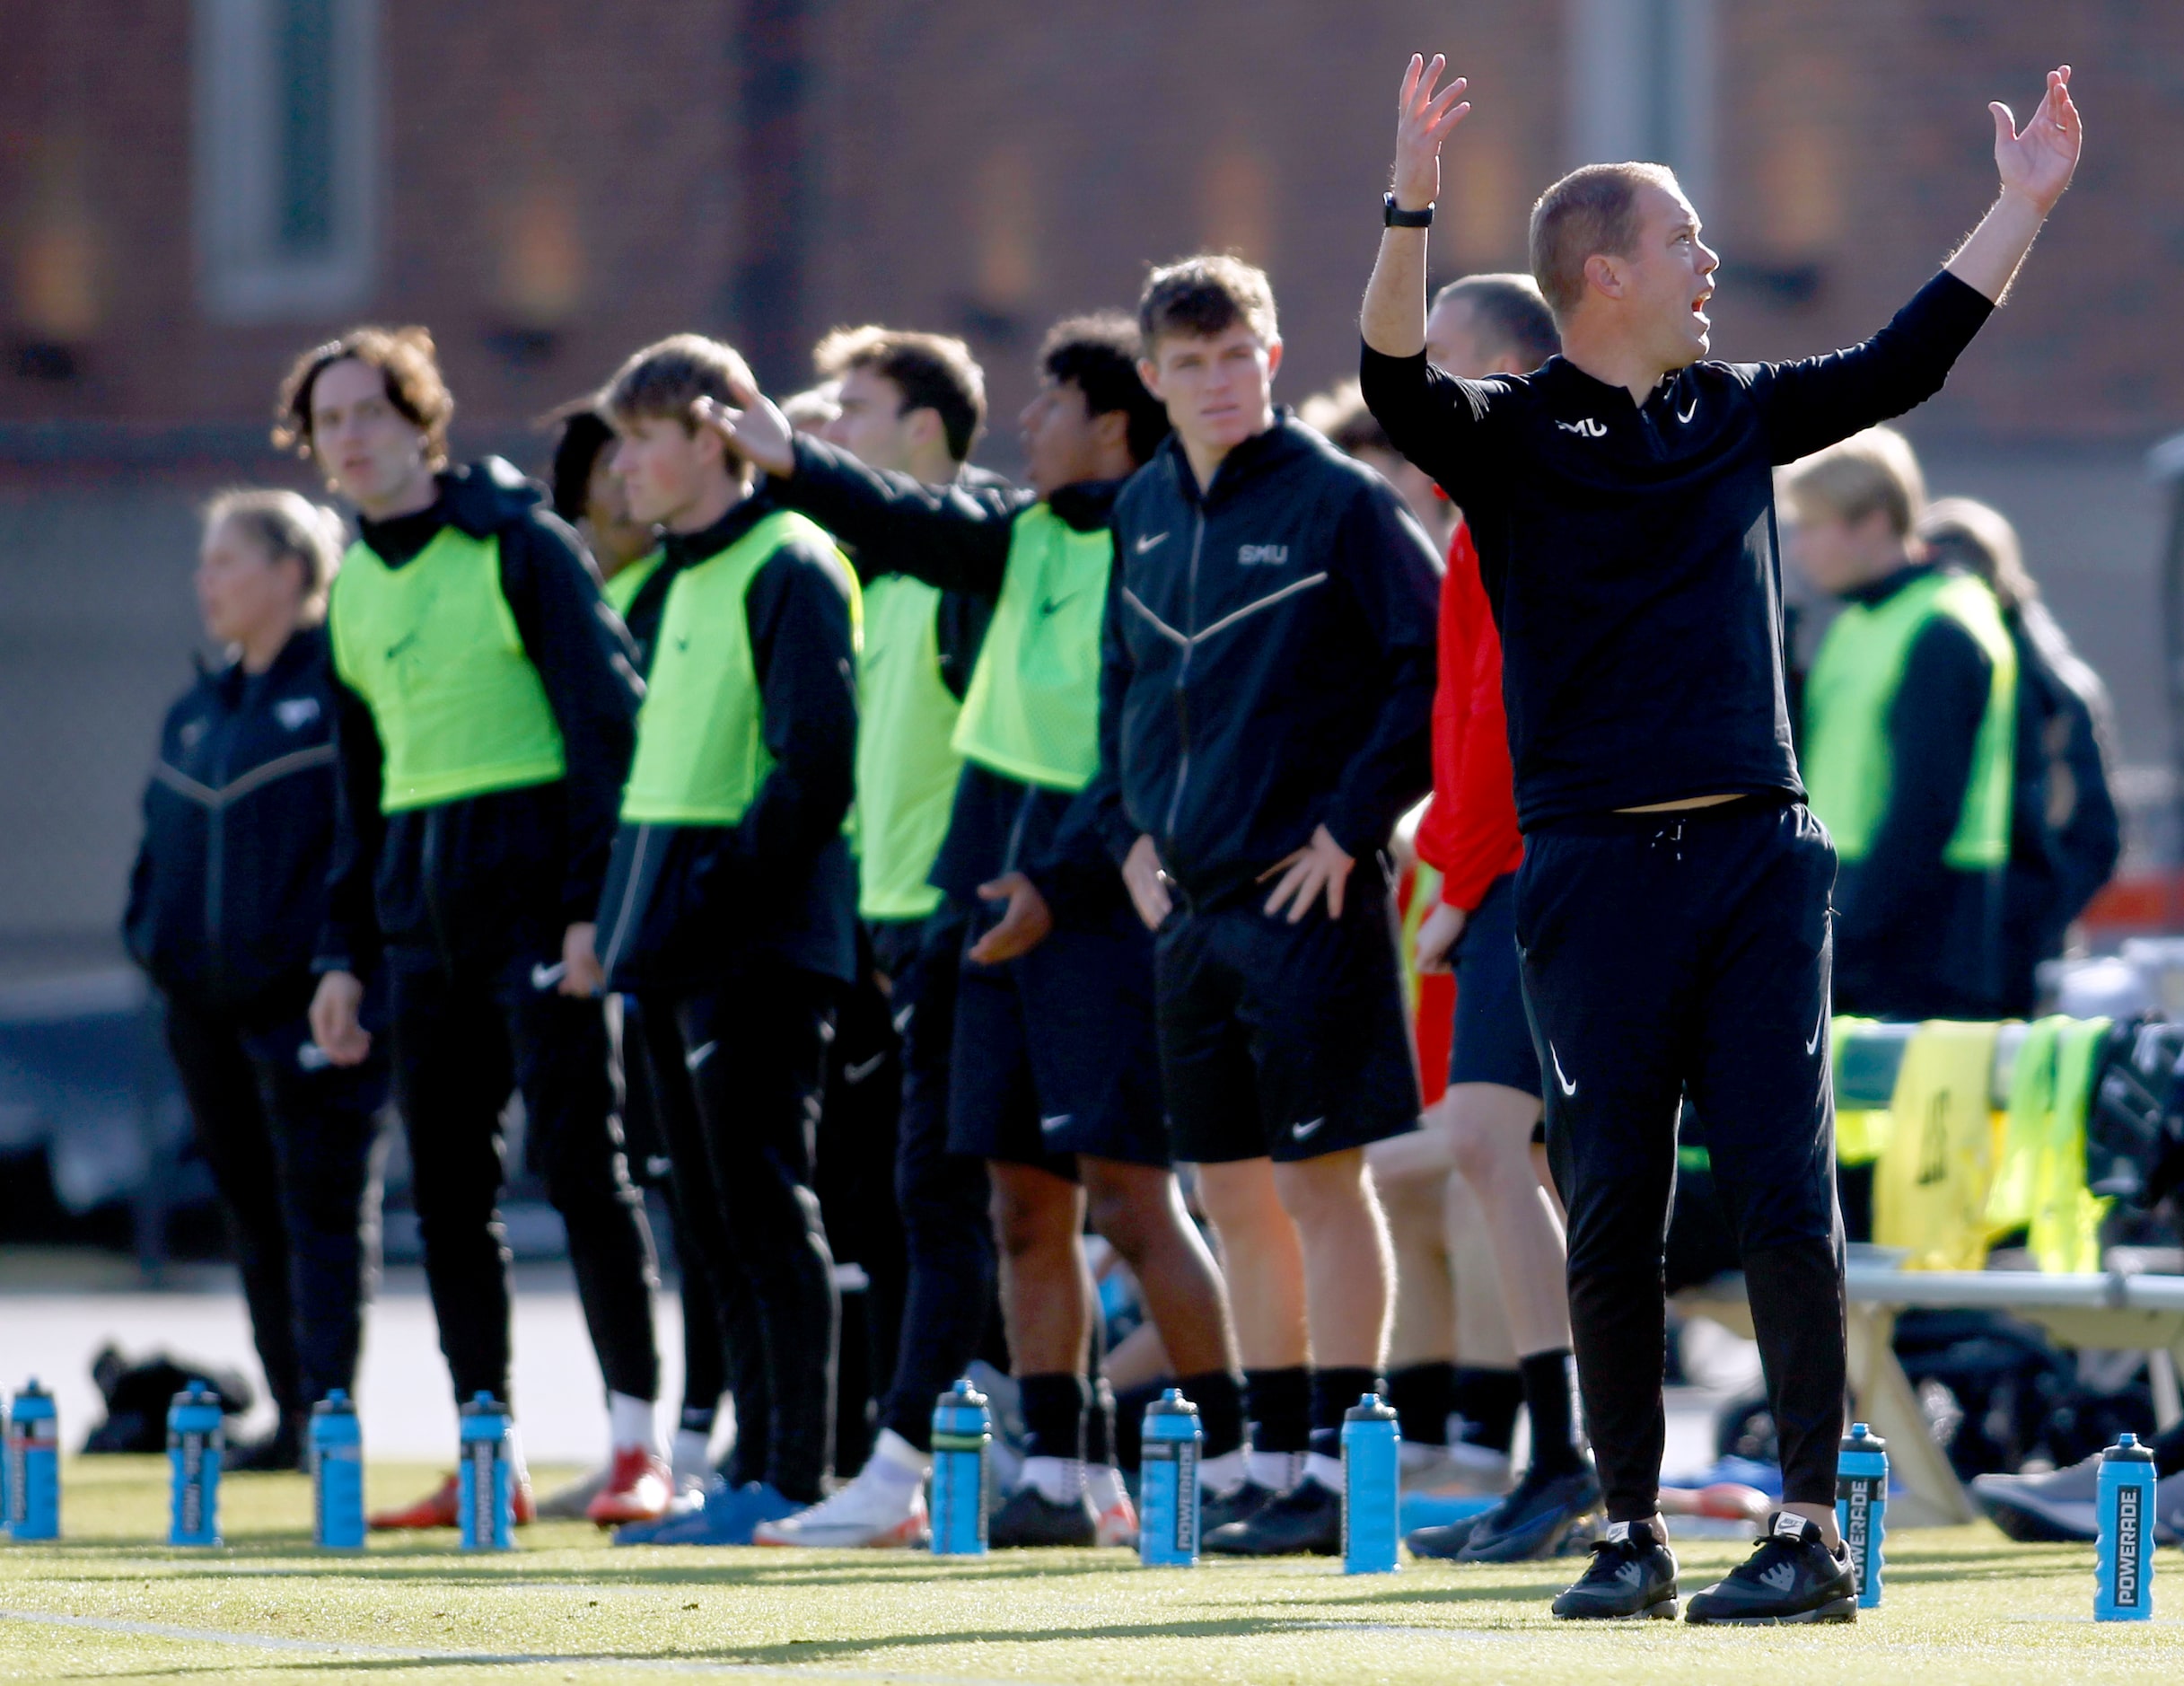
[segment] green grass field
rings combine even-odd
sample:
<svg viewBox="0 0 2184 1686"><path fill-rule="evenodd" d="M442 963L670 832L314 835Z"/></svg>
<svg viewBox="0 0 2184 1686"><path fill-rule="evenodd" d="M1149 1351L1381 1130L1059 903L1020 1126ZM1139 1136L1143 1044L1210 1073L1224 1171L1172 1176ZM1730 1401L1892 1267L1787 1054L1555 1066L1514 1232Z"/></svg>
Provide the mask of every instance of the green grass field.
<svg viewBox="0 0 2184 1686"><path fill-rule="evenodd" d="M333 1558L308 1548L309 1490L301 1477L234 1477L223 1483L224 1550L182 1553L164 1548L164 1460L100 1458L66 1470L62 1543L0 1546L0 1678L31 1681L282 1682L601 1682L687 1673L815 1681L1287 1682L1674 1682L1678 1686L1805 1681L2015 1686L2018 1682L2174 1681L2184 1665L2184 1623L2094 1626L2090 1550L2016 1547L1985 1527L1895 1535L1885 1608L1846 1628L1722 1632L1661 1623L1580 1627L1551 1621L1546 1603L1575 1566L1554 1563L1494 1570L1414 1562L1396 1576L1349 1579L1321 1560L1145 1572L1123 1551L1001 1553L981 1562L941 1564L917 1554L611 1549L578 1524L535 1526L514 1554L466 1558L448 1537L374 1547L367 1555ZM1686 1591L1705 1584L1742 1555L1735 1543L1705 1542L1681 1551ZM417 1466L372 1469L373 1502L413 1496L434 1477ZM2178 1576L2173 1596L2184 1610L2184 1561L2165 1550L2159 1567Z"/></svg>

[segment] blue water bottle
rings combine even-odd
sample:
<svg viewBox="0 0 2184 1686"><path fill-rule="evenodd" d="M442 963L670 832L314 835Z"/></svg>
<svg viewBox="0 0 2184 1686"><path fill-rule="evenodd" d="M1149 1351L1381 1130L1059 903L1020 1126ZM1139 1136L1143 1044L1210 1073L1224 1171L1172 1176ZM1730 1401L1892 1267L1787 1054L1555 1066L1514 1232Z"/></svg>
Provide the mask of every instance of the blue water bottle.
<svg viewBox="0 0 2184 1686"><path fill-rule="evenodd" d="M8 1537L11 1530L12 1509L10 1501L13 1433L10 1413L11 1401L4 1391L0 1391L0 1540Z"/></svg>
<svg viewBox="0 0 2184 1686"><path fill-rule="evenodd" d="M49 1541L59 1537L58 1431L54 1401L33 1377L15 1397L9 1413L6 1453L9 1464L8 1492L10 1536L18 1541Z"/></svg>
<svg viewBox="0 0 2184 1686"><path fill-rule="evenodd" d="M934 1412L932 1442L931 1550L934 1555L983 1555L987 1551L987 1493L992 1421L987 1400L966 1376L938 1398Z"/></svg>
<svg viewBox="0 0 2184 1686"><path fill-rule="evenodd" d="M2096 1621L2152 1620L2153 1558L2151 1535L2154 1519L2157 1477L2152 1450L2127 1431L2103 1453L2097 1480Z"/></svg>
<svg viewBox="0 0 2184 1686"><path fill-rule="evenodd" d="M1204 1436L1196 1405L1172 1386L1147 1406L1142 1424L1139 1550L1141 1563L1147 1567L1194 1567L1197 1563L1199 1527L1199 1462Z"/></svg>
<svg viewBox="0 0 2184 1686"><path fill-rule="evenodd" d="M358 1550L366 1543L360 1424L355 1408L346 1391L337 1387L314 1406L309 1433L309 1455L313 1490L313 1544L325 1550Z"/></svg>
<svg viewBox="0 0 2184 1686"><path fill-rule="evenodd" d="M1859 1421L1840 1442L1838 1475L1838 1524L1850 1559L1860 1609L1876 1609L1881 1602L1884 1526L1888 1471L1885 1439L1872 1433L1867 1424Z"/></svg>
<svg viewBox="0 0 2184 1686"><path fill-rule="evenodd" d="M221 1545L217 1518L219 1479L224 1443L220 1398L202 1380L193 1379L186 1389L173 1396L167 1421L167 1443L171 1480L170 1546L198 1547Z"/></svg>
<svg viewBox="0 0 2184 1686"><path fill-rule="evenodd" d="M1398 1413L1375 1393L1368 1393L1346 1412L1341 1441L1344 1479L1342 1521L1344 1569L1346 1574L1387 1573L1398 1570L1399 1442Z"/></svg>
<svg viewBox="0 0 2184 1686"><path fill-rule="evenodd" d="M458 1514L461 1549L468 1550L504 1550L512 1549L513 1487L510 1420L506 1409L489 1393L481 1391L461 1407L459 1430Z"/></svg>

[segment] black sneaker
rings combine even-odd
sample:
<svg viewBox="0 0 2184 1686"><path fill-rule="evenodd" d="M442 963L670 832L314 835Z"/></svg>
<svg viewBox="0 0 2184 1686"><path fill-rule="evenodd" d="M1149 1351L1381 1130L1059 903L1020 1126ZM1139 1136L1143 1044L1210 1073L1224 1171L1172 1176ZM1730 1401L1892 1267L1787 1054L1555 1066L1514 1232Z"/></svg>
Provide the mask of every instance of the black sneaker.
<svg viewBox="0 0 2184 1686"><path fill-rule="evenodd" d="M1674 1620L1679 1608L1676 1559L1648 1523L1609 1523L1591 1547L1592 1563L1579 1580L1553 1601L1552 1615L1565 1619L1654 1619Z"/></svg>
<svg viewBox="0 0 2184 1686"><path fill-rule="evenodd" d="M1248 1479L1222 1494L1202 1494L1200 1508L1200 1538L1218 1528L1247 1520L1255 1515L1277 1496L1275 1490Z"/></svg>
<svg viewBox="0 0 2184 1686"><path fill-rule="evenodd" d="M285 1472L303 1470L302 1433L294 1420L287 1420L260 1439L227 1445L222 1456L223 1470L241 1472Z"/></svg>
<svg viewBox="0 0 2184 1686"><path fill-rule="evenodd" d="M1601 1492L1596 1474L1589 1463L1576 1468L1545 1473L1532 1471L1493 1509L1476 1519L1468 1540L1460 1549L1460 1561L1484 1563L1507 1563L1555 1557L1570 1532L1601 1504Z"/></svg>
<svg viewBox="0 0 2184 1686"><path fill-rule="evenodd" d="M1028 1484L1019 1488L988 1521L988 1543L995 1548L1026 1547L1091 1547L1096 1543L1098 1519L1088 1497L1081 1493L1071 1502L1054 1502L1034 1485Z"/></svg>
<svg viewBox="0 0 2184 1686"><path fill-rule="evenodd" d="M1488 1513L1482 1512L1450 1524L1425 1526L1414 1530L1406 1536L1405 1544L1415 1557L1453 1559L1458 1558L1476 1528Z"/></svg>
<svg viewBox="0 0 2184 1686"><path fill-rule="evenodd" d="M1309 1554L1333 1556L1340 1553L1342 1536L1342 1499L1340 1494L1308 1476L1285 1493L1268 1500L1248 1518L1205 1533L1204 1546L1207 1552L1257 1557Z"/></svg>
<svg viewBox="0 0 2184 1686"><path fill-rule="evenodd" d="M1856 1620L1855 1583L1848 1556L1829 1551L1818 1527L1812 1522L1785 1511L1775 1514L1750 1559L1722 1581L1693 1595L1685 1619L1697 1624L1765 1625Z"/></svg>

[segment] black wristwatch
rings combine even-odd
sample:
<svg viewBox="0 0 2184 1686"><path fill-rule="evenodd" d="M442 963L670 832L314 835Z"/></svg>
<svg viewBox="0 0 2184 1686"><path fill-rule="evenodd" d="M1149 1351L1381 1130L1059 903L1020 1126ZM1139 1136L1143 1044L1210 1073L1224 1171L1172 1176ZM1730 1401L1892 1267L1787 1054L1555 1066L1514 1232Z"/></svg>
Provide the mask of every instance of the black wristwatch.
<svg viewBox="0 0 2184 1686"><path fill-rule="evenodd" d="M1434 219L1434 206L1430 205L1419 210L1405 210L1399 206L1392 191L1383 194L1384 226L1408 228L1429 228Z"/></svg>

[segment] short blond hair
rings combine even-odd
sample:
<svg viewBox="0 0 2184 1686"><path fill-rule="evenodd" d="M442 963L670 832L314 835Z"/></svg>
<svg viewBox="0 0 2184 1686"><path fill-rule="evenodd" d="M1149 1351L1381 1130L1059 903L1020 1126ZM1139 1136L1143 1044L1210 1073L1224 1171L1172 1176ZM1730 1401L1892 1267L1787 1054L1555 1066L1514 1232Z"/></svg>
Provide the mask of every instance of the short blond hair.
<svg viewBox="0 0 2184 1686"><path fill-rule="evenodd" d="M250 534L274 561L294 560L303 571L304 584L300 618L302 625L315 625L323 619L327 596L347 540L345 524L337 512L288 489L236 488L219 493L206 504L201 514L202 529L208 535L224 524L232 523Z"/></svg>
<svg viewBox="0 0 2184 1686"><path fill-rule="evenodd" d="M1567 174L1543 191L1532 208L1529 226L1529 251L1532 277L1559 326L1585 296L1587 260L1596 253L1624 258L1633 251L1638 238L1637 191L1643 185L1656 185L1673 192L1680 189L1672 171L1657 163L1630 162L1585 165Z"/></svg>
<svg viewBox="0 0 2184 1686"><path fill-rule="evenodd" d="M1892 533L1899 539L1910 539L1927 503L1925 480L1915 452L1906 436L1892 427L1877 425L1790 465L1783 475L1782 492L1800 514L1830 516L1854 525L1877 511L1885 514Z"/></svg>

